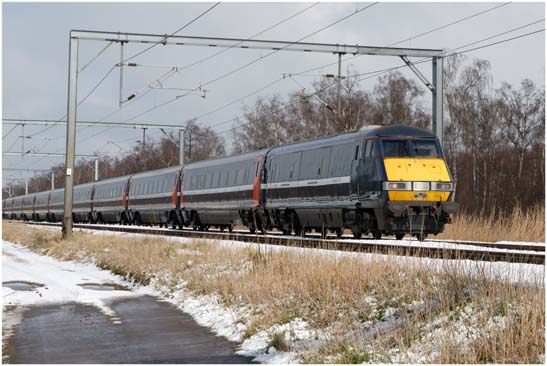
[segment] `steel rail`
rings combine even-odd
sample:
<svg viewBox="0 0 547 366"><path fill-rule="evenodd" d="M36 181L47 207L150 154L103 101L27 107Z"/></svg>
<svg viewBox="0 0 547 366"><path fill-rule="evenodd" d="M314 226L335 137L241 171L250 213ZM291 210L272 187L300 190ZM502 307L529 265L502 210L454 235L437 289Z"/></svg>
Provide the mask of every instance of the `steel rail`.
<svg viewBox="0 0 547 366"><path fill-rule="evenodd" d="M75 228L84 229L164 236L222 240L230 240L253 243L318 249L347 251L365 253L432 258L450 260L466 260L538 264L545 264L545 254L520 252L505 252L455 248L434 248L415 245L405 245L359 242L332 240L328 239L324 240L305 237L292 237L271 235L251 234L236 232L210 232L187 230L173 230L157 228L116 225L78 224L74 224ZM27 222L31 225L61 227L60 223Z"/></svg>
<svg viewBox="0 0 547 366"><path fill-rule="evenodd" d="M425 239L423 243L444 243L456 245L478 246L479 247L513 250L545 252L545 245L533 244L522 244L498 242L489 242L471 241L447 239ZM372 238L368 239L355 239L350 236L342 236L342 238L336 240L342 240L346 239L361 243L368 244ZM314 238L319 238L320 234L319 233L315 234L306 234L306 237ZM267 233L270 235L283 235L280 233ZM382 238L378 240L395 240L388 238Z"/></svg>
<svg viewBox="0 0 547 366"><path fill-rule="evenodd" d="M457 240L445 239L447 240L437 239L426 239L425 242L428 243L434 243L441 242L450 244L461 245L477 246L489 248L495 248L513 250L533 251L540 252L545 252L545 245L521 244L512 243L496 242L478 242Z"/></svg>

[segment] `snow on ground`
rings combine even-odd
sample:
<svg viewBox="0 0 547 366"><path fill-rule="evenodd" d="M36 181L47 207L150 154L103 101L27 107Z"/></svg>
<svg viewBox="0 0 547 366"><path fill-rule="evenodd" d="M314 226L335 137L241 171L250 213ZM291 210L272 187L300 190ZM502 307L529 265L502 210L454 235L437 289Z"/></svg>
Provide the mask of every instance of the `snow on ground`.
<svg viewBox="0 0 547 366"><path fill-rule="evenodd" d="M107 271L97 268L94 264L69 261L60 261L48 256L38 255L22 245L2 240L2 282L19 281L38 284L37 288L31 291L16 291L3 285L2 289L3 305L3 313L2 326L4 339L8 339L21 320L21 314L26 306L68 302L78 302L96 306L116 324L121 322L114 311L107 305L109 299L124 297L135 297L145 295L158 296L178 307L181 311L190 314L198 324L208 327L216 334L237 342L242 342L247 326L245 322L252 310L243 306L226 308L215 295L196 295L187 290L183 282L174 290L157 285L158 281L154 282L147 286L139 286ZM269 330L259 332L244 343L238 353L247 356L254 356L256 362L275 363L297 362L296 352L282 352L268 346L273 334L289 330L291 331L287 344L297 351L299 342L308 339L314 333L306 329L307 323L294 321L287 325L274 326ZM115 284L126 287L132 291L118 290L89 290L78 285L87 283L102 284Z"/></svg>
<svg viewBox="0 0 547 366"><path fill-rule="evenodd" d="M114 316L113 311L105 304L106 300L114 298L140 296L153 293L148 288L136 286L126 281L121 277L113 274L109 271L99 269L94 264L86 264L67 261L59 261L51 257L38 255L22 245L15 244L7 241L2 241L2 288L3 306L18 305L24 306L66 302L79 302L96 306L109 316ZM126 287L133 287L133 291L117 290L112 291L87 289L78 285L90 283L97 284L116 284ZM8 281L22 281L40 284L34 291L15 291L3 284Z"/></svg>
<svg viewBox="0 0 547 366"><path fill-rule="evenodd" d="M243 341L244 335L249 325L247 321L252 313L252 309L244 306L235 306L227 308L216 295L196 295L187 290L183 282L174 289L159 286L160 281L153 281L149 286L137 288L136 292L153 293L165 299L193 317L199 325L208 327L215 333L232 341L243 342L238 353L248 356L254 356L256 362L271 363L295 363L299 361L299 350L321 344L327 337L327 332L308 328L308 324L300 319L294 319L288 324L274 324L268 329L260 331ZM79 287L76 283L89 282L108 282L131 285L107 271L99 270L94 265L71 262L60 262L48 257L40 256L19 245L3 241L3 264L7 270L3 270L4 282L12 279L40 282L47 286L47 290L43 287L38 289L43 298L36 293L28 294L10 295L4 298L4 305L9 301L18 301L22 304L34 304L40 301L61 301L74 298L101 306L101 296L108 298L107 291L96 291L91 295ZM258 247L262 250L281 251L291 251L304 254L309 253L332 256L350 256L364 261L375 260L396 261L404 265L426 267L432 270L443 270L449 268L468 273L486 274L495 279L543 286L545 266L519 263L485 262L466 260L447 260L362 253L247 243L229 240L219 240L205 239L204 241L234 248ZM183 244L180 249L187 254L200 255L197 251L184 249L184 245L196 240L192 238L156 236L140 234L82 229L77 230L95 235L110 235L126 237L151 237ZM395 309L386 308L380 325L389 326L395 318ZM274 336L281 336L291 351L276 350L271 344ZM417 353L406 356L415 362L431 357L431 354ZM20 260L40 263L35 270L16 262ZM432 331L423 337L439 338L442 334ZM120 295L130 296L127 291L117 291ZM416 245L417 241L409 240L408 245ZM3 288L3 296L12 290ZM57 231L60 229L51 227L47 229ZM393 355L396 359L397 350L393 350ZM402 241L393 241L399 246ZM58 290L48 290L56 286ZM386 240L376 241L383 244ZM378 328L372 327L371 331Z"/></svg>
<svg viewBox="0 0 547 366"><path fill-rule="evenodd" d="M113 324L120 324L121 322L116 313L108 304L107 300L115 298L140 296L153 293L150 288L136 286L111 273L110 271L102 270L91 264L60 261L50 257L38 255L23 246L6 241L2 241L2 302L3 308L2 315L2 329L4 342L12 336L15 329L20 322L23 310L28 306L34 305L39 306L53 303L78 302L95 306L111 319ZM78 284L116 284L132 289L131 291L121 290L112 290L86 289ZM27 291L16 291L10 288L6 282L13 281L37 285L34 289Z"/></svg>

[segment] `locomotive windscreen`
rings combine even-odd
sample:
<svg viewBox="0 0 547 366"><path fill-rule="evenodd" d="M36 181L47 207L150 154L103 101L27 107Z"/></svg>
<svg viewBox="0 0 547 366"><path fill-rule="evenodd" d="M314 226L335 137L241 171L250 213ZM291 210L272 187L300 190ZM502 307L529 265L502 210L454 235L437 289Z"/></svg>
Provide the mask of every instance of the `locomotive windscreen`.
<svg viewBox="0 0 547 366"><path fill-rule="evenodd" d="M382 141L383 153L385 158L417 157L424 158L436 158L440 156L437 145L435 140L420 140L416 139L406 140L387 139Z"/></svg>

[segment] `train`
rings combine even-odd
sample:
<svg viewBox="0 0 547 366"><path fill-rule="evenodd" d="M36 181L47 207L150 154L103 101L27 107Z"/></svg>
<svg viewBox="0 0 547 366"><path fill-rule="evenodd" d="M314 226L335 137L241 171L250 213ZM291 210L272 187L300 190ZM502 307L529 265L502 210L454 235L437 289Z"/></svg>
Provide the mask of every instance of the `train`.
<svg viewBox="0 0 547 366"><path fill-rule="evenodd" d="M287 235L301 235L313 231L325 238L329 232L341 237L344 230L350 230L356 239L369 234L376 239L392 234L400 241L406 234L422 240L429 235L441 233L458 206L454 199L454 183L438 139L430 131L405 125L384 126L369 126L356 132L264 149L250 152L78 185L73 188L73 222L155 225L181 229L188 226L196 230L208 230L212 227L232 231L235 225L245 225L251 233L278 230ZM3 199L3 218L55 222L63 219L64 189L55 190Z"/></svg>

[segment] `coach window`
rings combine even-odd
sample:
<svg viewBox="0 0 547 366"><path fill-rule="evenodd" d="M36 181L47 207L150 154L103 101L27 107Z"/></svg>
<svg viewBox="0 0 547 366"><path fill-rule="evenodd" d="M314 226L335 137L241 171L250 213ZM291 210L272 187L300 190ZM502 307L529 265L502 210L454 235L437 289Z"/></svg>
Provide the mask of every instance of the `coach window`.
<svg viewBox="0 0 547 366"><path fill-rule="evenodd" d="M289 176L289 178L293 178L295 167L296 162L293 162L291 165Z"/></svg>
<svg viewBox="0 0 547 366"><path fill-rule="evenodd" d="M438 152L436 141L432 140L412 140L413 152L416 157L424 157L435 158L439 157L439 150Z"/></svg>
<svg viewBox="0 0 547 366"><path fill-rule="evenodd" d="M371 140L366 140L365 143L364 152L365 150L364 158L367 158L371 156L372 142Z"/></svg>
<svg viewBox="0 0 547 366"><path fill-rule="evenodd" d="M384 153L384 158L395 157L409 157L410 153L408 144L408 140L383 140L382 145Z"/></svg>
<svg viewBox="0 0 547 366"><path fill-rule="evenodd" d="M237 178L239 174L239 169L236 169L235 171L233 183L233 186L237 185Z"/></svg>

